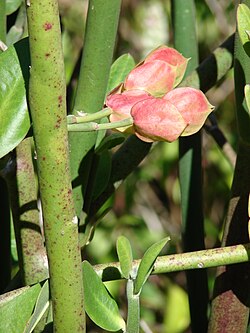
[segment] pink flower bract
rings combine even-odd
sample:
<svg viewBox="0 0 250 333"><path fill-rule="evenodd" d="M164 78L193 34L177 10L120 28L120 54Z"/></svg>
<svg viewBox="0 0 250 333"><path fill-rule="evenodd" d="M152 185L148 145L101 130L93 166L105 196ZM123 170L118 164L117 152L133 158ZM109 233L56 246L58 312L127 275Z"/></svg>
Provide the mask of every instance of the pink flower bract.
<svg viewBox="0 0 250 333"><path fill-rule="evenodd" d="M186 129L182 134L182 136L187 136L196 133L203 125L205 121L208 116L214 109L212 105L208 101L205 95L199 90L193 88L187 87L177 88L171 91L164 96L163 99L168 101L172 103L177 109L180 113L184 119L187 125Z"/></svg>
<svg viewBox="0 0 250 333"><path fill-rule="evenodd" d="M163 99L157 98L148 100L144 100L135 104L131 111L131 116L133 117L135 130L136 135L142 140L147 142L160 141L166 141L171 142L175 140L179 137L186 127L186 123L183 118L174 105L167 101Z"/></svg>
<svg viewBox="0 0 250 333"><path fill-rule="evenodd" d="M162 46L152 52L127 75L124 83L120 85L109 94L106 100L106 104L112 111L110 118L110 122L114 122L133 117L133 124L126 127L118 128L119 131L125 131L136 134L142 140L146 142L159 141L166 141L171 142L175 140L180 136L186 136L196 133L203 125L207 117L213 108L201 91L193 88L186 87L173 89L179 84L183 77L187 66L188 59L182 56L179 52L172 48L166 46Z"/></svg>

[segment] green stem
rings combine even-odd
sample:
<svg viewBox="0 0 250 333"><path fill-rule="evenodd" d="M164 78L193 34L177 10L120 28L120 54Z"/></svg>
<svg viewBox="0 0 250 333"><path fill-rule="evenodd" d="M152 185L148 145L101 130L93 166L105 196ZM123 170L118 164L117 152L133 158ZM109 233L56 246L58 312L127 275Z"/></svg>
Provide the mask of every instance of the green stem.
<svg viewBox="0 0 250 333"><path fill-rule="evenodd" d="M69 168L69 159L66 113L66 90L59 16L57 0L31 0L27 10L30 48L31 64L29 91L29 102L31 113L37 157L37 163L39 186L43 211L45 238L49 263L50 285L53 309L54 332L85 332L85 320L83 298L83 289L81 265L81 259L78 242L78 230L77 219L75 215Z"/></svg>
<svg viewBox="0 0 250 333"><path fill-rule="evenodd" d="M14 224L19 230L21 250L22 252L21 257L22 259L21 268L24 284L29 285L45 280L48 276L48 264L46 252L44 245L44 240L41 232L39 220L39 214L37 204L37 183L34 171L31 150L31 139L27 138L18 145L16 149L16 164L17 162L16 170L17 194L16 203L18 206L17 214L13 214Z"/></svg>
<svg viewBox="0 0 250 333"><path fill-rule="evenodd" d="M87 20L84 39L83 55L82 59L79 79L76 94L74 106L74 115L76 115L78 110L88 113L94 113L98 110L102 110L105 97L113 54L117 32L121 4L121 0L112 1L94 0L89 1ZM85 200L87 208L91 201L92 195L91 190L88 186L88 179L94 176L90 174L94 147L96 140L96 132L88 133L69 133L70 145L70 153L71 171L72 179L83 179L83 174L79 174L79 168L84 158L84 181L73 188L75 206L77 214L80 217L83 206L83 197Z"/></svg>
<svg viewBox="0 0 250 333"><path fill-rule="evenodd" d="M130 279L127 282L127 295L128 307L127 322L126 333L139 333L140 319L140 301L139 294L137 295L134 294L134 281Z"/></svg>
<svg viewBox="0 0 250 333"><path fill-rule="evenodd" d="M183 248L184 252L198 250L205 249L204 238L203 204L202 197L203 192L202 186L201 148L202 144L201 131L189 137L179 139L179 170L181 197L182 225ZM187 74L194 70L198 65L198 49L196 35L196 29L195 4L194 0L172 0L173 10L174 38L174 42L176 49L182 53L186 57L191 58L188 65ZM208 284L206 271L186 271L192 332L207 332L207 310L209 298L208 297ZM199 292L196 291L199 284Z"/></svg>
<svg viewBox="0 0 250 333"><path fill-rule="evenodd" d="M95 122L83 123L72 124L68 124L68 131L71 132L88 132L101 130L114 129L121 127L123 127L133 125L133 119L131 118L127 118L125 119L120 121L109 123L104 123L100 124Z"/></svg>
<svg viewBox="0 0 250 333"><path fill-rule="evenodd" d="M71 115L67 116L67 120L68 124L85 123L101 119L108 116L112 113L112 110L109 108L105 108L100 111L96 112L92 114L84 113L83 114L79 116ZM79 112L78 110L77 112Z"/></svg>
<svg viewBox="0 0 250 333"><path fill-rule="evenodd" d="M157 258L153 268L152 274L158 274L176 272L180 271L198 269L198 270L225 265L231 265L249 262L250 254L250 243L243 244L212 249L190 252L186 253L161 256ZM102 279L104 281L109 281L121 279L123 278L119 262L112 263L96 265L93 267L97 273ZM136 270L140 264L140 260L134 260L132 269Z"/></svg>

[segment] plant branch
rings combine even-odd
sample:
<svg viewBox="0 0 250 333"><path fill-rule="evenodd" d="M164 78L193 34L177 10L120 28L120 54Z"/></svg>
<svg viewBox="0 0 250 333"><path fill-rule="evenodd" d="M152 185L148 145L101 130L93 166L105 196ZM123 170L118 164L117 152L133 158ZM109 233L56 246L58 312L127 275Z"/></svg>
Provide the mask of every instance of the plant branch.
<svg viewBox="0 0 250 333"><path fill-rule="evenodd" d="M104 123L98 124L100 123L94 122L82 123L68 124L68 131L71 132L87 132L103 130L112 129L116 129L116 128L128 126L133 125L133 119L131 118L127 118L125 119L120 121L108 123Z"/></svg>
<svg viewBox="0 0 250 333"><path fill-rule="evenodd" d="M105 97L116 38L121 4L121 0L112 1L90 0L89 2L87 19L84 40L83 53L79 78L73 110L73 114L77 116L77 109L87 113L94 113L98 110L102 110ZM94 171L92 167L93 157L93 149L95 145L97 133L93 132L87 133L69 133L70 151L70 161L72 180L81 179L80 183L74 186L73 191L74 195L74 199L77 216L80 217L84 204L84 209L87 213L92 197L92 191L91 184L93 183ZM83 164L84 159L84 175L80 173L79 166ZM87 184L90 179L90 185Z"/></svg>
<svg viewBox="0 0 250 333"><path fill-rule="evenodd" d="M21 238L17 241L20 243L19 262L22 274L22 277L25 285L30 285L45 280L48 276L48 264L46 252L44 245L44 241L39 222L39 214L37 204L37 195L38 191L37 186L37 182L34 171L31 150L31 139L27 138L18 145L16 149L16 174L13 183L10 175L8 183L10 187L12 203L13 218L16 236ZM10 185L14 183L14 187Z"/></svg>
<svg viewBox="0 0 250 333"><path fill-rule="evenodd" d="M190 252L179 254L160 256L156 260L152 274L158 274L182 271L185 270L202 269L220 266L223 265L230 265L248 262L250 261L250 243L243 244L212 249ZM123 279L123 278L119 262L113 262L115 263L102 264L93 266L98 275L101 277L103 281L109 281ZM132 269L136 270L140 264L140 260L134 260Z"/></svg>
<svg viewBox="0 0 250 333"><path fill-rule="evenodd" d="M85 332L85 320L83 298L83 287L81 265L81 259L78 242L78 226L74 208L69 167L69 160L66 112L66 89L59 17L57 0L47 0L41 1L31 0L27 9L31 62L29 93L29 99L37 158L38 177L44 220L45 239L49 263L50 283L53 310L54 332Z"/></svg>
<svg viewBox="0 0 250 333"><path fill-rule="evenodd" d="M86 113L82 113L81 111L77 111L78 116L76 115L69 115L67 118L68 124L85 123L100 119L101 119L108 116L112 113L112 110L108 108L105 108L100 111L98 111L92 114Z"/></svg>

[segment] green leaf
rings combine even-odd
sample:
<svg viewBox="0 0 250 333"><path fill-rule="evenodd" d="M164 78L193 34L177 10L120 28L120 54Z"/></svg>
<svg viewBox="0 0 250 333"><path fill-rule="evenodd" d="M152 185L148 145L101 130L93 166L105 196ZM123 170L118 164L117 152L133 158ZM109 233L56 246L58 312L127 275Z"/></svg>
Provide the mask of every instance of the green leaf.
<svg viewBox="0 0 250 333"><path fill-rule="evenodd" d="M130 54L125 54L121 56L112 64L109 79L107 90L107 92L109 92L115 88L117 86L124 81L129 72L134 68L135 64L135 62L133 58Z"/></svg>
<svg viewBox="0 0 250 333"><path fill-rule="evenodd" d="M40 284L36 284L35 286L22 288L13 292L10 292L0 296L0 333L5 332L12 333L23 332L26 324L30 317L34 307L37 298L41 288Z"/></svg>
<svg viewBox="0 0 250 333"><path fill-rule="evenodd" d="M83 282L84 286L85 308L88 315L91 319L95 323L102 328L109 331L117 331L121 329L124 331L125 329L125 323L119 312L118 307L115 301L111 296L103 283L92 267L91 264L84 260L83 265Z"/></svg>
<svg viewBox="0 0 250 333"><path fill-rule="evenodd" d="M0 54L0 106L1 104L0 113L0 158L2 157L12 150L21 142L28 132L30 125L29 117L27 109L25 86L18 58L14 47L12 46Z"/></svg>
<svg viewBox="0 0 250 333"><path fill-rule="evenodd" d="M250 23L250 8L245 4L239 4L237 12L237 26L239 35L245 51L246 52L249 57L250 55L250 43L249 39Z"/></svg>
<svg viewBox="0 0 250 333"><path fill-rule="evenodd" d="M186 330L190 323L189 305L187 293L180 287L176 284L171 284L173 283L168 282L168 287L166 295L165 311L164 318L164 331L170 333L177 333L182 332Z"/></svg>
<svg viewBox="0 0 250 333"><path fill-rule="evenodd" d="M95 152L99 154L106 150L112 149L113 148L123 143L125 139L125 137L123 134L119 133L114 133L104 138L100 143L97 148Z"/></svg>
<svg viewBox="0 0 250 333"><path fill-rule="evenodd" d="M27 20L26 11L26 6L24 2L20 8L19 8L17 16L15 22L15 24L11 26L11 27L8 31L7 35L6 36L6 45L8 46L12 45L21 39L25 32L25 28Z"/></svg>
<svg viewBox="0 0 250 333"><path fill-rule="evenodd" d="M133 259L131 246L129 241L125 236L121 236L117 239L117 243L116 245L118 257L120 262L121 268L122 273L125 278L128 279L130 278L130 273L132 270L132 263Z"/></svg>
<svg viewBox="0 0 250 333"><path fill-rule="evenodd" d="M42 317L44 313L45 313L49 306L49 287L48 280L47 280L42 287L39 294L36 302L35 309L25 328L24 333L32 333L34 329Z"/></svg>
<svg viewBox="0 0 250 333"><path fill-rule="evenodd" d="M23 0L6 0L6 15L9 15L16 11L20 6L21 5Z"/></svg>
<svg viewBox="0 0 250 333"><path fill-rule="evenodd" d="M104 151L100 156L99 154L98 163L97 168L95 174L95 178L94 183L92 187L93 192L92 196L92 200L95 200L106 188L109 182L112 164L111 155L109 151Z"/></svg>
<svg viewBox="0 0 250 333"><path fill-rule="evenodd" d="M170 239L171 238L167 237L152 245L145 253L142 259L138 268L138 270L135 282L134 293L137 294L141 292L141 289L144 284L149 276L153 269L153 266L158 256L162 249L165 245Z"/></svg>
<svg viewBox="0 0 250 333"><path fill-rule="evenodd" d="M248 110L249 115L250 113L250 84L246 84L244 89L246 102Z"/></svg>

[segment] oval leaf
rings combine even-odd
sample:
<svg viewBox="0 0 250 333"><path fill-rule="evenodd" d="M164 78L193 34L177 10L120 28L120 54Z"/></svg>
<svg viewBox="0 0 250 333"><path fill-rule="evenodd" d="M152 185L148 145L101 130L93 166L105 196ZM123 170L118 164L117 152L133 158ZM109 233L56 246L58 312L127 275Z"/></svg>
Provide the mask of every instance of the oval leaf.
<svg viewBox="0 0 250 333"><path fill-rule="evenodd" d="M250 85L249 84L245 85L245 86L244 90L246 102L248 110L249 115L250 113Z"/></svg>
<svg viewBox="0 0 250 333"><path fill-rule="evenodd" d="M97 325L106 330L111 331L125 330L125 323L119 312L118 307L115 301L111 296L103 283L92 267L91 264L84 260L83 265L83 283L84 287L85 307L87 313L91 320L97 324Z"/></svg>
<svg viewBox="0 0 250 333"><path fill-rule="evenodd" d="M42 287L37 299L34 311L25 328L24 333L32 333L34 329L39 322L42 317L48 308L49 306L49 287L48 280L47 280Z"/></svg>
<svg viewBox="0 0 250 333"><path fill-rule="evenodd" d="M249 39L250 21L250 8L245 4L239 4L237 12L237 26L239 35L244 48L249 57L250 55L250 43Z"/></svg>
<svg viewBox="0 0 250 333"><path fill-rule="evenodd" d="M130 54L125 54L121 56L112 64L108 83L107 92L109 92L112 90L122 82L123 82L130 71L134 68L135 64L135 62L133 58Z"/></svg>
<svg viewBox="0 0 250 333"><path fill-rule="evenodd" d="M23 332L26 324L30 317L34 307L37 298L41 288L39 283L31 287L26 287L0 296L0 332L6 332L10 333Z"/></svg>
<svg viewBox="0 0 250 333"><path fill-rule="evenodd" d="M128 279L130 278L130 273L132 269L132 263L133 259L131 246L129 240L124 236L120 236L117 240L116 249L117 247L117 252L120 263L122 273L125 278Z"/></svg>
<svg viewBox="0 0 250 333"><path fill-rule="evenodd" d="M22 4L22 0L6 0L6 15L9 15L16 11L21 5Z"/></svg>
<svg viewBox="0 0 250 333"><path fill-rule="evenodd" d="M27 108L25 86L18 58L15 49L11 46L4 52L0 54L0 106L1 104L0 113L0 121L1 125L0 130L0 158L2 157L12 150L21 142L28 132L30 125L29 117Z"/></svg>
<svg viewBox="0 0 250 333"><path fill-rule="evenodd" d="M153 266L158 256L162 249L170 239L171 238L167 237L152 245L145 253L142 259L138 268L137 276L136 277L134 290L134 294L137 294L141 292L141 289L144 284L149 276L153 269Z"/></svg>

